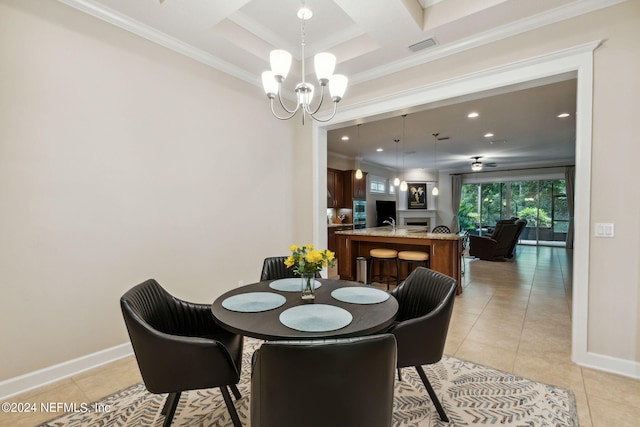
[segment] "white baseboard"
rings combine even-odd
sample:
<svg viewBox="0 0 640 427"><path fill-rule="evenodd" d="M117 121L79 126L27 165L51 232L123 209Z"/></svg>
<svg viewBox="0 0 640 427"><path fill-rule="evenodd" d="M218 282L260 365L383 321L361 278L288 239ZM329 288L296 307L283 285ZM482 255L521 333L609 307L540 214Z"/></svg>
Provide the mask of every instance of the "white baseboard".
<svg viewBox="0 0 640 427"><path fill-rule="evenodd" d="M588 352L576 362L580 366L624 376L636 379L640 379L640 362L622 359L595 353Z"/></svg>
<svg viewBox="0 0 640 427"><path fill-rule="evenodd" d="M60 380L114 361L133 354L132 345L129 342L36 371L0 382L0 401L28 391ZM640 380L640 362L621 359L595 353L588 353L575 362L581 366L624 376Z"/></svg>
<svg viewBox="0 0 640 427"><path fill-rule="evenodd" d="M133 353L132 345L129 342L122 344L68 361L29 373L0 382L0 400L4 400L8 398L54 382L114 361L127 356Z"/></svg>

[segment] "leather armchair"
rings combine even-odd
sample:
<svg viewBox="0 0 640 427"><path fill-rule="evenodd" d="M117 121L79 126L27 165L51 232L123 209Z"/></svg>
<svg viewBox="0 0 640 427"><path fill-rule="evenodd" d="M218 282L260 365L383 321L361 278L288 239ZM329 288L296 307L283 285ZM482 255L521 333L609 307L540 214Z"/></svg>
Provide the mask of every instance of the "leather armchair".
<svg viewBox="0 0 640 427"><path fill-rule="evenodd" d="M264 259L262 271L260 281L281 279L286 278L294 278L299 276L294 273L292 269L287 268L284 264L285 259L286 260L287 256L279 256L275 257L269 257ZM320 273L316 273L316 277L320 277Z"/></svg>
<svg viewBox="0 0 640 427"><path fill-rule="evenodd" d="M442 357L455 298L456 280L438 272L423 267L419 267L409 275L403 284L391 290L390 294L398 300L399 309L396 321L389 331L397 338L397 363L399 378L401 368L414 366L417 371L442 421L449 422L448 418L421 365L437 363Z"/></svg>
<svg viewBox="0 0 640 427"><path fill-rule="evenodd" d="M154 394L169 393L162 413L165 414L164 426L170 426L182 391L219 387L229 411L235 427L242 426L226 386L231 388L237 400L241 397L236 385L239 381L242 357L243 337L229 332L218 326L213 317L209 305L186 302L172 296L153 279L149 279L126 292L121 298L120 303L124 319L139 367L147 390Z"/></svg>
<svg viewBox="0 0 640 427"><path fill-rule="evenodd" d="M521 234L526 226L528 222L526 219L519 219L514 222L518 226L514 237L504 258L513 258L516 246Z"/></svg>
<svg viewBox="0 0 640 427"><path fill-rule="evenodd" d="M470 242L469 255L485 260L503 260L512 251L515 246L514 239L516 243L519 236L518 229L521 232L524 227L520 223L516 224L516 220L511 219L498 221L494 230L490 236L480 236L470 235Z"/></svg>
<svg viewBox="0 0 640 427"><path fill-rule="evenodd" d="M396 364L396 340L391 334L383 334L364 337L328 340L294 341L267 341L254 353L251 386L251 427L257 427L391 427L393 411L394 375Z"/></svg>

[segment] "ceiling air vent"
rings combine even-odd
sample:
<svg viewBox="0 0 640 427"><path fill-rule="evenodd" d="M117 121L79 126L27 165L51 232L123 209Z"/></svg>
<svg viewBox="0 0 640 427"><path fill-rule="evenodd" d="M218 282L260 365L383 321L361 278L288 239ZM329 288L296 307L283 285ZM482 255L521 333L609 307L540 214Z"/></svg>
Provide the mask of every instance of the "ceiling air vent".
<svg viewBox="0 0 640 427"><path fill-rule="evenodd" d="M412 52L416 52L424 49L430 47L434 46L437 44L435 39L434 38L431 38L427 39L409 46L409 48Z"/></svg>

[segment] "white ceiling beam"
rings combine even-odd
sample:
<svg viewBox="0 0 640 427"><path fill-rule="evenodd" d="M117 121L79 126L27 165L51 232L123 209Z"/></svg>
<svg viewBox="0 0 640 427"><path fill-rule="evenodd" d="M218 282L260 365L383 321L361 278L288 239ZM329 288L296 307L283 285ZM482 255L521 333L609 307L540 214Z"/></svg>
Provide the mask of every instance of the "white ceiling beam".
<svg viewBox="0 0 640 427"><path fill-rule="evenodd" d="M415 0L333 0L337 5L367 34L382 46L388 45L392 43L400 43L409 45L421 40L424 36L422 29L422 10ZM394 28L399 30L394 32Z"/></svg>

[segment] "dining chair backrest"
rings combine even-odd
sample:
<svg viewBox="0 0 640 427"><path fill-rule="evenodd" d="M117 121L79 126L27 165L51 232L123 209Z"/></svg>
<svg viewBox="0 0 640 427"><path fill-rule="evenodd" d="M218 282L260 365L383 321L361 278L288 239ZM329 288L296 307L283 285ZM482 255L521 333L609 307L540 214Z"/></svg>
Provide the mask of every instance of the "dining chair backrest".
<svg viewBox="0 0 640 427"><path fill-rule="evenodd" d="M399 308L395 323L390 332L397 336L398 344L398 356L399 366L413 366L417 364L435 363L441 359L448 330L449 323L453 307L457 282L452 278L441 273L422 267L418 267L409 276L404 283L390 292L398 301Z"/></svg>
<svg viewBox="0 0 640 427"><path fill-rule="evenodd" d="M286 267L284 261L288 258L285 256L276 256L274 257L269 257L264 259L262 271L260 281L268 280L272 280L297 277L293 270Z"/></svg>
<svg viewBox="0 0 640 427"><path fill-rule="evenodd" d="M251 427L315 427L338 426L361 427L391 427L393 411L394 379L396 364L396 340L390 333L363 337L326 340L298 341L266 341L254 355L251 385Z"/></svg>
<svg viewBox="0 0 640 427"><path fill-rule="evenodd" d="M448 226L442 225L438 225L432 230L432 234L433 233L450 234L451 232L450 228Z"/></svg>
<svg viewBox="0 0 640 427"><path fill-rule="evenodd" d="M269 257L264 259L262 271L260 281L273 280L288 278L292 278L299 277L291 268L287 268L284 263L288 256L277 256L275 257ZM320 273L316 273L315 276L320 277Z"/></svg>

